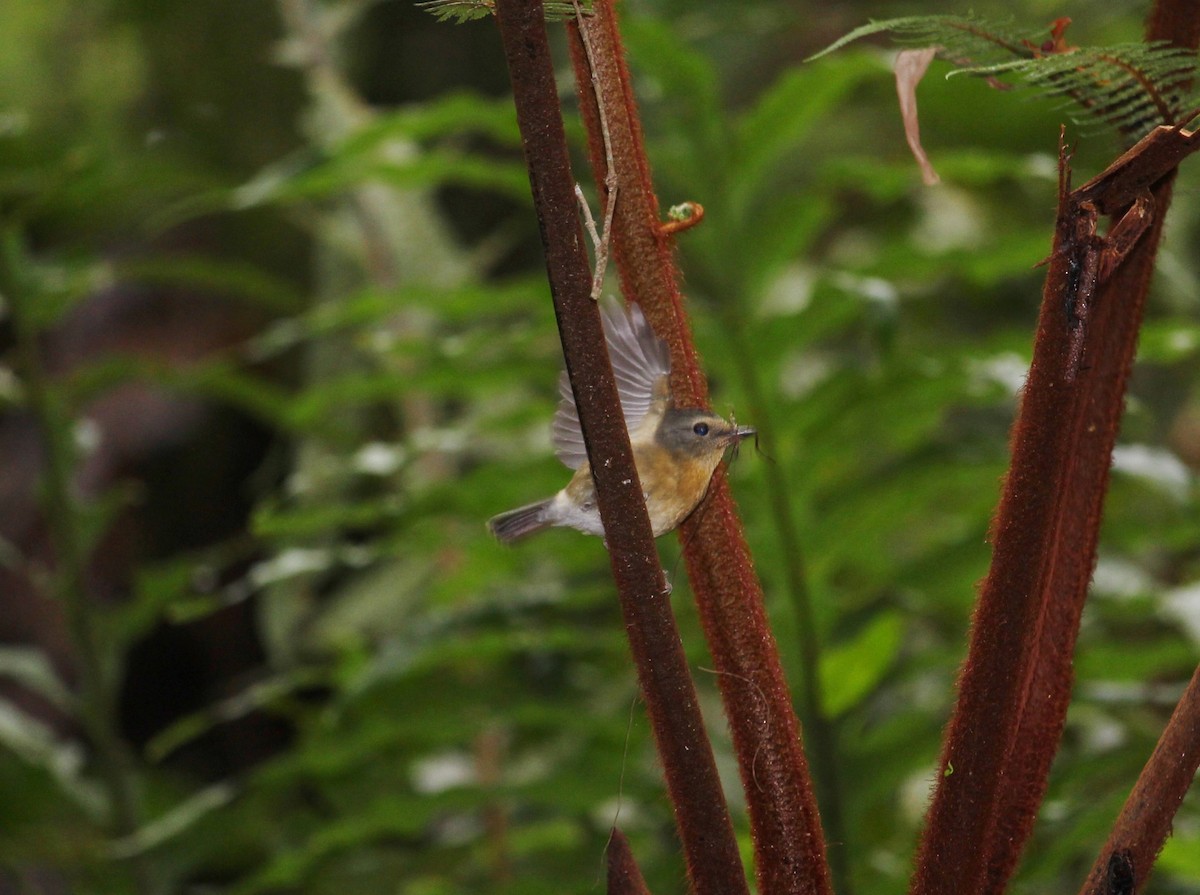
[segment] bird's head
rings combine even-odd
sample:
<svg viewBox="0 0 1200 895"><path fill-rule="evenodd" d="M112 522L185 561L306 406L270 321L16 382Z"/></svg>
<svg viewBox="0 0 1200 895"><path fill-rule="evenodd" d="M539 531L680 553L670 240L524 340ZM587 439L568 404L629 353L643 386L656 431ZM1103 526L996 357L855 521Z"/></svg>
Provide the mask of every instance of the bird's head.
<svg viewBox="0 0 1200 895"><path fill-rule="evenodd" d="M738 444L742 439L755 435L757 431L751 427L737 425L706 411L671 409L665 412L655 435L656 443L682 459L719 458L728 447Z"/></svg>

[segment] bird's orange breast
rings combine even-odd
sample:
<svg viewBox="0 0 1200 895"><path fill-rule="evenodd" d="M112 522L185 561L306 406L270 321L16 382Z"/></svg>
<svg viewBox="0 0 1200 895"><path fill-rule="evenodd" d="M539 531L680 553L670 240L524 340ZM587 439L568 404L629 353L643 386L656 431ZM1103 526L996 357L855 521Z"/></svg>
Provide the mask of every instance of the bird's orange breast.
<svg viewBox="0 0 1200 895"><path fill-rule="evenodd" d="M639 440L633 443L634 458L654 536L658 537L678 527L703 499L713 474L723 455L721 449L694 456L684 456L670 451L653 441L647 442ZM594 483L589 465L585 462L576 472L564 490L574 505L589 512L595 511L596 504Z"/></svg>
<svg viewBox="0 0 1200 895"><path fill-rule="evenodd" d="M695 508L704 497L713 473L721 457L720 452L696 457L683 457L653 443L645 445L634 445L634 455L655 537L676 528Z"/></svg>

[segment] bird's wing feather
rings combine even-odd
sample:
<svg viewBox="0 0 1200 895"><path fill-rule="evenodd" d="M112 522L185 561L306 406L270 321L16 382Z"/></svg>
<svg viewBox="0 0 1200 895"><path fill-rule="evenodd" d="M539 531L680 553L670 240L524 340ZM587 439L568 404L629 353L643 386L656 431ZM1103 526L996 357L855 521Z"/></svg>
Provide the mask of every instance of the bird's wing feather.
<svg viewBox="0 0 1200 895"><path fill-rule="evenodd" d="M601 311L605 337L627 428L632 432L647 414L658 395L659 381L670 372L670 359L667 345L655 336L638 305L632 304L626 309L619 301L609 300L603 303ZM565 370L559 380L560 401L552 427L552 436L557 456L568 468L577 469L587 458L573 393Z"/></svg>

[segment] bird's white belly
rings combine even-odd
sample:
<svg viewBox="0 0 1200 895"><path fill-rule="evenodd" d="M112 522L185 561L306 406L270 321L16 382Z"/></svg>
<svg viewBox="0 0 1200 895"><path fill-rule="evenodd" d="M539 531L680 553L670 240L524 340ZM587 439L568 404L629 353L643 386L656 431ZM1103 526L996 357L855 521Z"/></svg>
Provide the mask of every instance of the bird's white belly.
<svg viewBox="0 0 1200 895"><path fill-rule="evenodd" d="M564 490L557 493L551 506L549 515L554 519L556 525L572 528L588 534L602 537L604 533L598 509L594 501L577 505L568 496Z"/></svg>

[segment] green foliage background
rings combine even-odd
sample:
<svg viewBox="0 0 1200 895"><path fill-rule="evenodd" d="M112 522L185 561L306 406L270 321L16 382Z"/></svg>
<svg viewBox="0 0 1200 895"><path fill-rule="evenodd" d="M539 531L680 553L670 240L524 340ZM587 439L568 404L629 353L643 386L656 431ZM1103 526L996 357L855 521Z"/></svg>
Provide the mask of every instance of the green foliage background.
<svg viewBox="0 0 1200 895"><path fill-rule="evenodd" d="M233 411L267 431L269 447L229 502L246 504L243 527L199 543L168 541L136 555L127 587L89 608L112 676L126 694L137 645L244 608L261 650L241 676L212 689L202 706L173 705L167 679L165 723L136 745L130 773L142 807L141 829L114 842L105 829L106 790L71 724L70 672L37 641L0 647L0 673L43 701L0 701L0 875L11 891L137 892L129 856L141 856L155 887L182 892L590 892L602 889L604 843L614 820L628 833L654 892L683 892L682 869L600 541L561 531L509 550L487 538L485 518L562 486L548 434L560 357L497 38L490 21L445 26L401 3L144 3L133 0L0 4L9 51L0 58L0 209L23 249L14 257L32 326L49 334L102 289L190 289L253 326L225 348L186 365L113 351L55 379L48 426L85 461L87 445L69 437L93 400L132 381ZM772 433L730 469L788 674L798 681L797 631L783 554L802 550L824 650L821 687L837 733L852 888L863 893L903 892L978 581L988 567L987 528L1006 462L1007 433L1030 348L1054 214L1056 138L1063 111L1024 92L995 93L976 80L930 77L920 92L924 141L945 183L925 189L904 144L886 52L862 45L807 66L799 61L870 17L961 8L642 1L624 5L624 27L662 203L701 201L708 217L678 242L696 334L721 409ZM1192 464L1200 463L1196 172L1184 168L1148 317L1110 495L1097 575L1077 650L1077 692L1048 798L1015 891L1050 894L1077 887L1197 660L1200 503ZM746 824L714 684L674 540L660 549L747 855ZM1073 15L1072 41L1095 44L1138 39L1141 5L1006 6L1025 26ZM1200 892L1200 803L1190 794L1147 892ZM205 751L214 733L254 715L285 730L267 756L225 764ZM133 496L122 485L73 506L86 547ZM1107 135L1070 128L1081 183L1118 149ZM769 507L767 464L784 480L800 543L782 543ZM14 347L0 369L5 414L32 412ZM204 444L176 468L165 501L205 464ZM17 340L7 300L0 346ZM28 570L15 545L1 545L11 567Z"/></svg>

